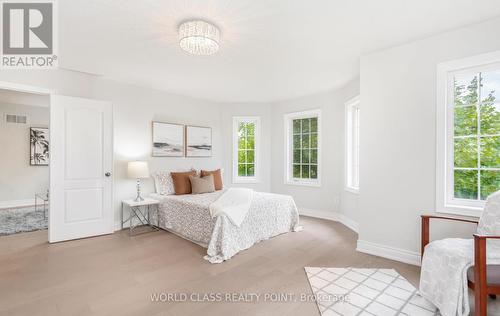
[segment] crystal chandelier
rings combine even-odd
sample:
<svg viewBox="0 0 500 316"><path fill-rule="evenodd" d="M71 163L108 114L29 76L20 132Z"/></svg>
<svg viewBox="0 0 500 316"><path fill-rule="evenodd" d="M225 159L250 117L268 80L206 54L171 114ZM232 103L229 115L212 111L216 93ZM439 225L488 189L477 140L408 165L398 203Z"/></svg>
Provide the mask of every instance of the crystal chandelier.
<svg viewBox="0 0 500 316"><path fill-rule="evenodd" d="M199 20L192 20L181 23L179 27L179 43L181 48L188 53L195 55L211 55L218 51L220 38L220 30L215 25Z"/></svg>

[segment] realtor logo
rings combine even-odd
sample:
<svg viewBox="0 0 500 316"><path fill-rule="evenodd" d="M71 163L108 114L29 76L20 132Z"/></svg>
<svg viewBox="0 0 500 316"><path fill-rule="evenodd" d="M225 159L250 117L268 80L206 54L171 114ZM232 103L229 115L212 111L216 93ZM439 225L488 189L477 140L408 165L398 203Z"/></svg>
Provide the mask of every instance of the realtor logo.
<svg viewBox="0 0 500 316"><path fill-rule="evenodd" d="M55 23L55 3L52 1L27 2L5 1L2 4L2 67L9 68L52 68L57 66L57 56L55 53Z"/></svg>

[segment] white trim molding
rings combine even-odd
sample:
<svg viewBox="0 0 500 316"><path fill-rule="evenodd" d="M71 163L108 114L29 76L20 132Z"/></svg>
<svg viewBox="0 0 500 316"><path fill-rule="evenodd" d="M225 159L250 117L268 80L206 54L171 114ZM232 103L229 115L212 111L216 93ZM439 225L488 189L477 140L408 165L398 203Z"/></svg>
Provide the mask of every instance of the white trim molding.
<svg viewBox="0 0 500 316"><path fill-rule="evenodd" d="M16 208L34 206L35 204L35 199L25 199L21 200L16 200L0 201L0 209Z"/></svg>
<svg viewBox="0 0 500 316"><path fill-rule="evenodd" d="M355 221L349 217L343 214L339 214L339 222L341 223L350 229L359 234L359 224Z"/></svg>
<svg viewBox="0 0 500 316"><path fill-rule="evenodd" d="M416 252L410 251L403 249L385 245L375 243L363 240L358 239L357 244L356 250L360 252L389 259L413 265L420 266L421 264L420 254Z"/></svg>
<svg viewBox="0 0 500 316"><path fill-rule="evenodd" d="M345 215L334 211L324 211L309 209L299 208L299 214L305 216L329 220L341 223L342 224L356 233L360 232L359 231L359 227L358 223Z"/></svg>
<svg viewBox="0 0 500 316"><path fill-rule="evenodd" d="M49 95L56 94L56 90L54 89L50 89L42 88L34 86L5 81L0 81L0 87L1 89L10 90L18 92L22 92L35 94L44 95Z"/></svg>
<svg viewBox="0 0 500 316"><path fill-rule="evenodd" d="M233 118L233 135L232 174L232 183L236 184L253 183L260 183L260 153L261 131L261 121L260 117L256 116L237 116ZM254 132L254 176L250 177L244 177L238 176L238 140L239 142L238 135L239 124L243 122L253 123L255 127Z"/></svg>
<svg viewBox="0 0 500 316"><path fill-rule="evenodd" d="M359 133L360 111L360 96L358 95L345 103L345 158L344 163L345 169L344 182L345 190L355 194L359 193Z"/></svg>
<svg viewBox="0 0 500 316"><path fill-rule="evenodd" d="M356 251L393 260L413 265L420 266L421 263L420 258L420 253L385 245L362 240L358 239ZM303 208L299 208L299 215L334 221L342 224L356 233L359 233L359 225L357 222L345 215L334 211L325 211Z"/></svg>
<svg viewBox="0 0 500 316"><path fill-rule="evenodd" d="M458 73L475 72L479 72L491 69L500 69L500 51L460 59L441 63L437 67L437 95L436 120L436 212L448 213L467 216L480 217L485 202L481 200L471 200L456 198L454 194L454 113L455 106L454 101L454 76ZM482 170L478 161L477 170Z"/></svg>
<svg viewBox="0 0 500 316"><path fill-rule="evenodd" d="M288 185L292 185L316 187L321 187L321 175L322 165L321 160L322 154L321 148L322 134L321 113L322 113L321 109L317 109L313 110L309 110L298 112L288 113L284 115L284 159L284 184ZM317 179L310 179L294 178L293 173L293 119L317 118Z"/></svg>

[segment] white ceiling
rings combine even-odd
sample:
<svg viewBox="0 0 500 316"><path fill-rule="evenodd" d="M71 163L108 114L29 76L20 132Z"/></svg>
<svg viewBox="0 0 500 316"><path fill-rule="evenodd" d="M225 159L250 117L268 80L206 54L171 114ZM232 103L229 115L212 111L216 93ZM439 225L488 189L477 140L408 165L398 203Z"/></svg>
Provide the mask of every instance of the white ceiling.
<svg viewBox="0 0 500 316"><path fill-rule="evenodd" d="M190 96L228 102L263 102L292 98L338 87L359 75L359 55L495 17L500 15L500 1L495 0L263 0L72 0L59 2L60 67L102 75L113 79ZM217 24L222 30L221 50L214 56L190 56L178 47L177 27L180 22L190 18L202 18Z"/></svg>

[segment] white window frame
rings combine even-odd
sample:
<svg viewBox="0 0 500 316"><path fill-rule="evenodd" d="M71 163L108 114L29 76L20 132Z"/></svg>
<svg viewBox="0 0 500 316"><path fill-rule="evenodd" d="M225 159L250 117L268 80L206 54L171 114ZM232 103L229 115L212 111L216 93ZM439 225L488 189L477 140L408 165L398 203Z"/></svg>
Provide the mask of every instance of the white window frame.
<svg viewBox="0 0 500 316"><path fill-rule="evenodd" d="M454 192L453 172L454 166L454 82L453 77L456 72L478 72L488 70L493 66L496 68L500 67L500 51L494 52L438 64L437 69L437 96L436 167L436 211L439 212L460 215L478 217L480 216L484 207L485 201L480 201L454 198Z"/></svg>
<svg viewBox="0 0 500 316"><path fill-rule="evenodd" d="M284 170L284 183L290 185L321 187L321 172L322 168L321 155L321 142L322 136L321 113L321 109L317 109L315 110L310 110L285 114L284 117L284 133L285 155L284 159L285 163ZM317 179L299 179L293 177L293 167L292 163L293 157L293 120L296 119L310 118L313 117L317 117L318 130L317 161Z"/></svg>
<svg viewBox="0 0 500 316"><path fill-rule="evenodd" d="M360 96L356 96L345 103L345 190L355 193L359 193L359 151L360 111Z"/></svg>
<svg viewBox="0 0 500 316"><path fill-rule="evenodd" d="M233 169L233 175L232 179L234 184L255 183L260 183L260 144L261 140L260 137L261 121L260 117L256 116L238 116L233 118L233 155L232 159ZM244 177L238 176L238 129L240 123L255 123L254 140L254 176L250 177Z"/></svg>

